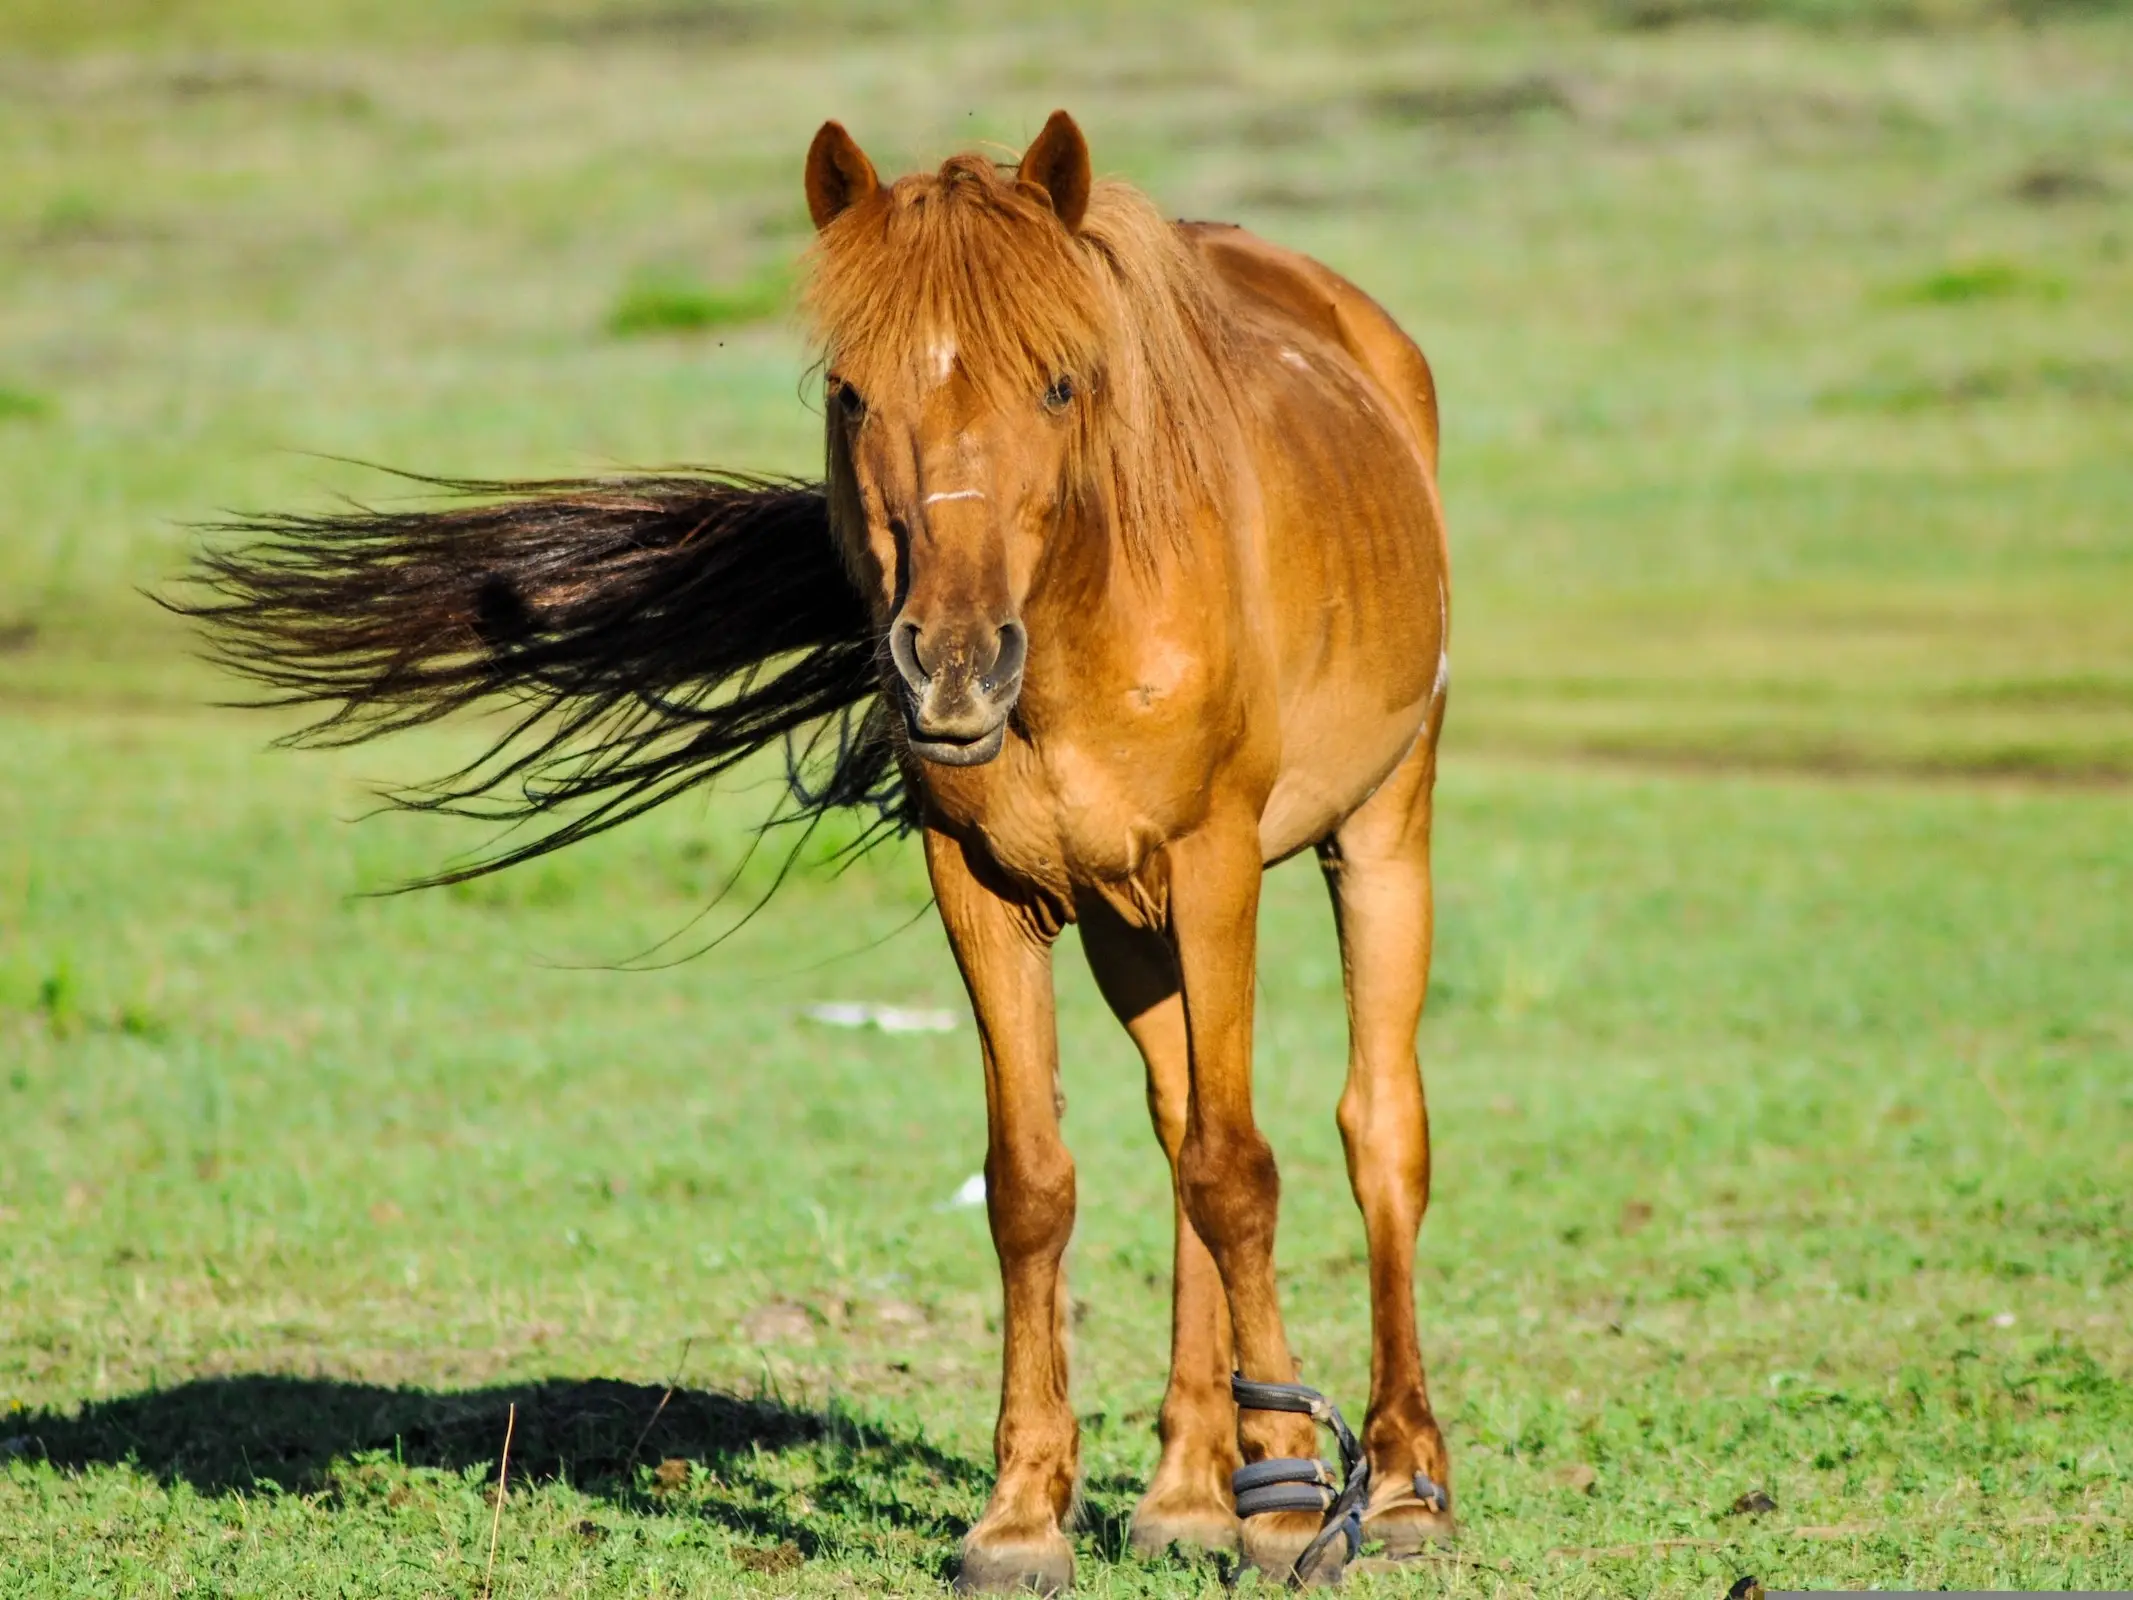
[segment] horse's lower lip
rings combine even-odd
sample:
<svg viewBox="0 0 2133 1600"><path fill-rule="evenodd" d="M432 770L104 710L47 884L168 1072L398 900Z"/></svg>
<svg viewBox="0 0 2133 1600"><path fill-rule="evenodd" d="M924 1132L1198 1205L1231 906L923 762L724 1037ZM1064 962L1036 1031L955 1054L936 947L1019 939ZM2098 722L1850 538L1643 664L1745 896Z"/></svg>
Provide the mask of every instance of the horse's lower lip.
<svg viewBox="0 0 2133 1600"><path fill-rule="evenodd" d="M1006 721L1004 717L990 729L970 740L926 735L914 726L906 725L907 742L912 752L925 761L948 766L973 766L988 762L998 755L1004 743Z"/></svg>

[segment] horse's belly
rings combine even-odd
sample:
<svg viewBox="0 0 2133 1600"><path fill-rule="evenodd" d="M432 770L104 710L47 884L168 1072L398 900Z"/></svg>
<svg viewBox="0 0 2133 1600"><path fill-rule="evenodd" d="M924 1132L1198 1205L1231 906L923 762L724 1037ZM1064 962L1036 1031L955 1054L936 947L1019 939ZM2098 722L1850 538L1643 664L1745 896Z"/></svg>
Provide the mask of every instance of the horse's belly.
<svg viewBox="0 0 2133 1600"><path fill-rule="evenodd" d="M1390 713L1361 718L1328 714L1291 721L1284 745L1282 768L1260 818L1261 857L1271 864L1327 837L1383 783L1427 732L1430 696L1426 693L1418 702Z"/></svg>
<svg viewBox="0 0 2133 1600"><path fill-rule="evenodd" d="M1378 787L1426 732L1434 702L1444 689L1448 605L1442 574L1435 568L1435 528L1420 505L1384 516L1373 525L1362 521L1289 527L1316 542L1309 554L1293 548L1276 564L1275 593L1310 597L1310 603L1288 606L1275 622L1279 756L1261 827L1262 853L1271 862L1325 837Z"/></svg>
<svg viewBox="0 0 2133 1600"><path fill-rule="evenodd" d="M1271 862L1324 838L1373 793L1426 731L1433 701L1442 691L1449 598L1436 500L1421 449L1402 432L1399 416L1336 351L1284 350L1270 381L1270 413L1282 426L1261 440L1262 528L1252 554L1257 567L1258 625L1271 666L1281 741L1276 779L1262 814L1261 851Z"/></svg>

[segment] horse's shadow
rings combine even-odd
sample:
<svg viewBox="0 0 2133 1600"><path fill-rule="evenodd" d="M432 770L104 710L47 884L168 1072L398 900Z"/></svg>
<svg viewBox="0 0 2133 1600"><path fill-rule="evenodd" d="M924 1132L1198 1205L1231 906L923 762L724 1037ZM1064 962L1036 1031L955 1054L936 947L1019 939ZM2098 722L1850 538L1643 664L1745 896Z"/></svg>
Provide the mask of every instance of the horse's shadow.
<svg viewBox="0 0 2133 1600"><path fill-rule="evenodd" d="M828 1525L890 1528L953 1545L991 1488L991 1465L838 1409L811 1410L775 1399L600 1379L554 1379L455 1392L267 1374L200 1379L88 1404L74 1416L49 1411L13 1419L8 1453L44 1459L65 1472L120 1464L206 1494L251 1493L265 1487L331 1497L366 1492L366 1460L465 1472L495 1470L510 1428L510 1481L559 1481L638 1513L702 1515L750 1538L788 1541L813 1557ZM1108 1479L1086 1482L1082 1524L1101 1554L1115 1560L1123 1551L1133 1483ZM792 1493L791 1456L810 1455L805 1498ZM690 1464L691 1491L676 1494L676 1461Z"/></svg>
<svg viewBox="0 0 2133 1600"><path fill-rule="evenodd" d="M826 1519L953 1540L982 1501L992 1475L987 1465L837 1409L811 1410L770 1399L608 1380L553 1380L459 1391L436 1391L273 1374L202 1379L85 1405L76 1416L50 1412L14 1419L10 1450L69 1471L116 1463L212 1495L268 1488L328 1496L364 1493L366 1459L464 1473L475 1466L494 1472L510 1426L510 1480L558 1480L638 1512L701 1514L751 1538L786 1540L815 1555ZM796 1503L789 1466L795 1452L810 1455L806 1501ZM676 1473L674 1461L705 1472Z"/></svg>

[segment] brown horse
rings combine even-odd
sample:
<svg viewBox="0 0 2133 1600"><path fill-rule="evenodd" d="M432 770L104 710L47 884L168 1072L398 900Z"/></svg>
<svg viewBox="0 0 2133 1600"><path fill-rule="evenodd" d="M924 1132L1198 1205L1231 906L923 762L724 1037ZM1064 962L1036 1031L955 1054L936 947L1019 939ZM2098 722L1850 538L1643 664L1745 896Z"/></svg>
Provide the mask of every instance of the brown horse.
<svg viewBox="0 0 2133 1600"><path fill-rule="evenodd" d="M1337 1117L1367 1237L1373 1328L1363 1535L1403 1554L1450 1527L1447 1451L1425 1394L1411 1267L1428 1191L1430 1147L1415 1045L1431 954L1431 796L1447 681L1448 575L1431 370L1386 312L1328 269L1227 225L1166 223L1133 188L1094 180L1082 133L1060 112L1013 169L970 154L887 186L839 124L825 125L807 156L806 195L818 232L804 296L826 367L826 484L695 476L511 485L452 483L478 505L239 523L265 540L206 558L207 616L229 660L294 700L335 706L311 737L352 740L502 695L523 713L486 759L405 799L511 817L575 807L553 832L448 877L509 863L621 821L778 739L800 747L792 789L802 813L864 803L917 830L980 1032L988 1117L987 1202L1006 1308L995 1490L963 1545L963 1588L1057 1587L1069 1581L1078 1438L1069 1396L1063 1256L1076 1214L1075 1166L1061 1137L1051 947L1076 922L1099 986L1145 1058L1150 1108L1177 1198L1173 1347L1158 1469L1132 1520L1135 1548L1231 1547L1269 1573L1332 1576L1356 1541L1326 1538L1334 1478L1315 1462L1312 1398L1296 1379L1275 1290L1276 1166L1251 1110L1255 924L1263 868L1308 847L1319 854L1337 911L1352 1041Z"/></svg>

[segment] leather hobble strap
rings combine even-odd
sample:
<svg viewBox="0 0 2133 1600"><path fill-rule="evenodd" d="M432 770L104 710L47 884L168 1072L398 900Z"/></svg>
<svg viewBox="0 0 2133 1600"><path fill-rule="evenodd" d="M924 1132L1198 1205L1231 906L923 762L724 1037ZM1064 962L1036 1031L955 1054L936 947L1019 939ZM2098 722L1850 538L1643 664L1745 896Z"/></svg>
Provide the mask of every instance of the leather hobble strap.
<svg viewBox="0 0 2133 1600"><path fill-rule="evenodd" d="M1334 1404L1317 1391L1300 1384L1255 1382L1233 1375L1232 1392L1239 1409L1279 1411L1310 1416L1333 1431L1340 1451L1343 1479L1337 1490L1328 1464L1307 1458L1272 1458L1243 1466L1233 1475L1232 1486L1239 1518L1279 1511L1317 1512L1323 1517L1320 1531L1293 1564L1287 1579L1297 1584L1336 1537L1345 1540L1348 1561L1360 1551L1362 1507L1369 1489L1370 1471L1359 1443ZM1430 1491L1442 1497L1433 1483Z"/></svg>
<svg viewBox="0 0 2133 1600"><path fill-rule="evenodd" d="M1237 1516L1244 1517L1277 1511L1303 1510L1322 1515L1332 1506L1339 1489L1327 1464L1314 1458L1271 1458L1242 1467L1233 1475L1232 1486L1236 1499Z"/></svg>

